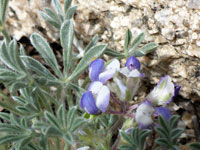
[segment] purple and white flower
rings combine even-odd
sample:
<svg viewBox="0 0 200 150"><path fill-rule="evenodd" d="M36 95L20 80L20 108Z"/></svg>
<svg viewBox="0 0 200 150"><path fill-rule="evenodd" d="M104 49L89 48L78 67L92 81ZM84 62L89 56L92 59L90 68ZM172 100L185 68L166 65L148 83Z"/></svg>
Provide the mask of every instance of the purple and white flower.
<svg viewBox="0 0 200 150"><path fill-rule="evenodd" d="M145 103L140 104L136 111L136 113L135 117L136 121L138 124L140 128L147 128L154 123L153 122L152 116L155 110L151 103L148 101L143 102Z"/></svg>
<svg viewBox="0 0 200 150"><path fill-rule="evenodd" d="M164 107L156 107L154 108L151 102L147 101L143 102L145 103L139 104L141 105L137 108L136 113L136 121L138 124L140 128L148 128L149 126L153 124L153 119L151 118L156 117L160 115L163 116L167 121L171 116L171 114L168 108Z"/></svg>
<svg viewBox="0 0 200 150"><path fill-rule="evenodd" d="M179 86L175 86L172 82L171 77L168 75L164 77L160 79L160 80L156 87L154 87L154 89L147 95L146 99L149 101L154 105L163 105L171 102L173 97L177 95L181 87Z"/></svg>
<svg viewBox="0 0 200 150"><path fill-rule="evenodd" d="M83 94L81 98L80 103L81 108L87 112L87 113L92 114L97 114L101 112L105 112L109 104L110 96L110 91L108 87L104 85L100 82L99 81L95 81L91 83L87 91Z"/></svg>
<svg viewBox="0 0 200 150"><path fill-rule="evenodd" d="M161 115L167 120L170 118L171 114L168 108L164 107L156 107L154 106L164 105L171 102L173 98L173 97L177 96L181 86L173 84L171 79L168 75L164 77L160 79L160 80L156 87L147 95L146 100L146 101L139 106L136 111L136 121L141 128L146 128L152 124L153 122L152 116L157 116Z"/></svg>
<svg viewBox="0 0 200 150"><path fill-rule="evenodd" d="M138 59L134 56L132 56L128 58L125 65L127 67L124 67L120 69L120 73L121 73L127 77L127 78L134 77L132 78L140 77L144 77L144 74L142 73L140 73L140 63Z"/></svg>
<svg viewBox="0 0 200 150"><path fill-rule="evenodd" d="M117 59L113 59L107 66L104 66L104 61L101 59L96 59L90 64L89 69L89 76L92 82L93 81L99 81L103 83L103 84L108 80L112 78L117 71L119 71L120 67L120 63Z"/></svg>

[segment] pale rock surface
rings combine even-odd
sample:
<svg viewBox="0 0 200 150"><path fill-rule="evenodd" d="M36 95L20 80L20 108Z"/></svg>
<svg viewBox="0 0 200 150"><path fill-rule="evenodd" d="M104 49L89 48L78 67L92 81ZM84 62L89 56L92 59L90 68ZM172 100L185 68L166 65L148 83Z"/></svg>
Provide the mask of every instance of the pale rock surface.
<svg viewBox="0 0 200 150"><path fill-rule="evenodd" d="M150 42L157 42L159 45L158 49L150 55L140 58L143 64L143 69L145 73L150 71L151 73L147 73L147 77L150 78L152 84L156 84L162 76L169 74L175 83L182 86L180 93L183 97L194 101L199 100L200 94L200 68L199 64L200 60L200 0L73 0L73 4L78 5L77 11L74 17L75 24L75 28L78 38L85 43L89 42L95 34L98 34L100 38L100 42L108 43L110 47L118 51L123 51L125 33L128 27L132 31L134 39L140 32L145 32L145 39L143 44ZM45 23L41 17L39 17L37 12L47 6L50 7L50 0L37 0L37 4L34 0L10 0L8 16L8 26L10 34L19 40L23 36L30 36L31 33L38 32L42 34L50 41L54 41L58 39L58 34L55 29ZM43 29L42 33L39 29Z"/></svg>

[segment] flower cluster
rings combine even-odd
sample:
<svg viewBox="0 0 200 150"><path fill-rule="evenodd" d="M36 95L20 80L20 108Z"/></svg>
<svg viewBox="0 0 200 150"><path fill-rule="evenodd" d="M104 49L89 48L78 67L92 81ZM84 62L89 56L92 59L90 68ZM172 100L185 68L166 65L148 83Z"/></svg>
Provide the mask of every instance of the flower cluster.
<svg viewBox="0 0 200 150"><path fill-rule="evenodd" d="M135 94L139 86L139 81L140 83L141 78L145 76L144 74L140 72L141 66L140 62L135 56L131 56L126 62L125 67L120 68L120 62L116 59L114 59L110 62L106 66L104 60L100 59L96 59L92 61L89 67L89 77L92 82L89 86L88 89L82 96L80 103L81 108L90 114L97 114L105 112L109 106L110 96L112 92L118 96L120 102L123 103L127 100L131 100ZM171 115L169 109L164 106L172 101L173 97L177 95L181 87L173 84L171 78L167 75L161 79L157 85L147 96L143 103L142 103L137 107L135 115L135 119L138 124L141 128L146 128L153 124L154 121L153 118L159 115L161 115L167 119L169 119ZM110 79L114 80L110 81L112 84L108 83Z"/></svg>
<svg viewBox="0 0 200 150"><path fill-rule="evenodd" d="M175 97L178 93L181 87L173 84L171 79L168 75L160 79L159 83L157 85L147 96L144 102L137 108L136 113L136 120L141 128L146 128L154 123L153 122L152 116L156 116L161 115L167 120L169 119L171 115L169 109L165 107L161 107L171 102L173 97Z"/></svg>

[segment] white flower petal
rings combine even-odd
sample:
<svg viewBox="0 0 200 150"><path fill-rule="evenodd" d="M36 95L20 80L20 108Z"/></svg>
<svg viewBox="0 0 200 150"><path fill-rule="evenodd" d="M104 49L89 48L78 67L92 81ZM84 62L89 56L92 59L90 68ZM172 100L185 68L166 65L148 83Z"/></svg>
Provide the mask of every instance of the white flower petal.
<svg viewBox="0 0 200 150"><path fill-rule="evenodd" d="M96 99L96 104L97 108L98 108L103 112L105 112L109 104L110 95L110 91L107 86L103 86L98 93Z"/></svg>
<svg viewBox="0 0 200 150"><path fill-rule="evenodd" d="M117 78L114 79L114 80L116 83L120 91L120 97L123 99L127 98L126 97L127 88L122 82L122 81Z"/></svg>
<svg viewBox="0 0 200 150"><path fill-rule="evenodd" d="M115 69L113 70L118 71L120 68L120 63L118 59L113 59L111 63L109 63L105 68L105 70Z"/></svg>
<svg viewBox="0 0 200 150"><path fill-rule="evenodd" d="M109 69L111 70L107 70L99 74L99 81L103 83L104 85L105 82L113 77L116 71L115 69Z"/></svg>
<svg viewBox="0 0 200 150"><path fill-rule="evenodd" d="M122 67L124 68L121 68L119 72L121 73L127 77L129 76L129 72L130 72L128 68L126 67Z"/></svg>
<svg viewBox="0 0 200 150"><path fill-rule="evenodd" d="M96 97L98 93L103 86L103 84L101 82L97 81L93 82L92 82L89 87L88 90L92 92L92 94Z"/></svg>
<svg viewBox="0 0 200 150"><path fill-rule="evenodd" d="M147 126L146 127L152 124L153 122L152 117L151 117L154 111L154 108L149 104L145 102L143 103L137 108L136 113L136 122L141 125L143 126Z"/></svg>
<svg viewBox="0 0 200 150"><path fill-rule="evenodd" d="M162 78L156 87L148 94L147 99L153 103L155 105L162 105L167 103L171 100L174 95L174 84L172 82L170 77L169 76L165 76L167 77Z"/></svg>

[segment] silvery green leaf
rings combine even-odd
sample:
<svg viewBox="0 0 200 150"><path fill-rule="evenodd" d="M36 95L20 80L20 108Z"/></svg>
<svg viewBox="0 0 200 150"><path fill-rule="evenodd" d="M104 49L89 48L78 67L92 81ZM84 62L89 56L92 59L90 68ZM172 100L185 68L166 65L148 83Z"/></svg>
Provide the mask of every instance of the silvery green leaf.
<svg viewBox="0 0 200 150"><path fill-rule="evenodd" d="M158 127L154 129L156 130L155 131L162 137L167 139L168 138L169 138L168 132L162 128Z"/></svg>
<svg viewBox="0 0 200 150"><path fill-rule="evenodd" d="M22 44L20 44L20 56L26 56L26 53L24 48Z"/></svg>
<svg viewBox="0 0 200 150"><path fill-rule="evenodd" d="M62 77L62 74L60 70L59 69L57 61L55 56L51 48L46 40L40 35L36 33L34 33L32 34L30 39L32 44L36 49L42 56L46 62L53 70L58 77Z"/></svg>
<svg viewBox="0 0 200 150"><path fill-rule="evenodd" d="M80 99L82 95L85 91L86 90L74 84L70 83L70 87L75 93L77 97L78 95L78 99Z"/></svg>
<svg viewBox="0 0 200 150"><path fill-rule="evenodd" d="M57 111L57 116L61 123L64 129L66 126L66 111L64 105L63 104L61 105L60 106Z"/></svg>
<svg viewBox="0 0 200 150"><path fill-rule="evenodd" d="M86 52L92 47L95 46L99 39L99 36L97 35L95 35L85 49L85 53Z"/></svg>
<svg viewBox="0 0 200 150"><path fill-rule="evenodd" d="M120 134L123 138L125 140L131 145L133 144L133 142L129 134L128 134L121 130L120 133Z"/></svg>
<svg viewBox="0 0 200 150"><path fill-rule="evenodd" d="M51 97L50 93L42 89L38 90L46 97L54 104L57 106L61 105L60 104L57 99L55 99L52 95Z"/></svg>
<svg viewBox="0 0 200 150"><path fill-rule="evenodd" d="M24 88L28 86L26 82L24 81L18 81L14 82L11 86L8 87L10 88L8 88L11 93L13 93L19 90L20 88Z"/></svg>
<svg viewBox="0 0 200 150"><path fill-rule="evenodd" d="M33 137L30 135L28 136L27 136L21 139L20 141L16 142L16 147L15 145L16 150L21 150L27 145L30 143Z"/></svg>
<svg viewBox="0 0 200 150"><path fill-rule="evenodd" d="M169 147L168 144L169 146L167 139L163 138L159 138L157 139L156 139L155 143L156 143L160 145L165 147Z"/></svg>
<svg viewBox="0 0 200 150"><path fill-rule="evenodd" d="M139 134L140 138L140 144L143 145L144 145L146 138L152 131L147 129L144 129L140 131L140 136Z"/></svg>
<svg viewBox="0 0 200 150"><path fill-rule="evenodd" d="M4 112L0 112L0 118L7 121L10 121L10 115L9 114Z"/></svg>
<svg viewBox="0 0 200 150"><path fill-rule="evenodd" d="M166 131L167 131L167 134L169 132L169 128L166 120L161 116L159 116L158 119L158 121L162 128Z"/></svg>
<svg viewBox="0 0 200 150"><path fill-rule="evenodd" d="M9 1L7 0L1 0L0 3L0 20L4 25L6 18L6 11L8 4Z"/></svg>
<svg viewBox="0 0 200 150"><path fill-rule="evenodd" d="M52 17L54 16L49 16L49 14L44 13L46 12L39 11L39 15L47 22L52 25L56 28L59 29L60 27L60 21L57 22L54 17L53 19Z"/></svg>
<svg viewBox="0 0 200 150"><path fill-rule="evenodd" d="M125 56L125 55L115 50L108 48L107 48L104 53L110 56L115 57L120 57L124 58Z"/></svg>
<svg viewBox="0 0 200 150"><path fill-rule="evenodd" d="M68 72L70 68L70 66L72 62L72 49L73 39L74 33L73 24L71 20L68 20L64 21L64 22L61 27L60 34L61 44L63 48L63 57L64 73L66 75L68 75Z"/></svg>
<svg viewBox="0 0 200 150"><path fill-rule="evenodd" d="M132 39L132 34L130 30L128 29L126 32L126 36L124 46L125 53L128 57L128 48L130 43Z"/></svg>
<svg viewBox="0 0 200 150"><path fill-rule="evenodd" d="M140 57L145 55L155 50L158 46L156 43L149 43L140 48L134 51L133 54L135 57ZM132 53L129 54L132 55Z"/></svg>
<svg viewBox="0 0 200 150"><path fill-rule="evenodd" d="M65 15L67 11L71 5L72 0L64 0L64 5Z"/></svg>
<svg viewBox="0 0 200 150"><path fill-rule="evenodd" d="M129 52L129 56L132 55L135 50L135 49L144 39L145 34L143 33L142 33L138 35L133 42L130 47L128 51Z"/></svg>
<svg viewBox="0 0 200 150"><path fill-rule="evenodd" d="M85 123L85 120L84 119L80 117L78 119L77 116L73 122L72 126L71 126L70 130L73 132Z"/></svg>
<svg viewBox="0 0 200 150"><path fill-rule="evenodd" d="M26 66L29 70L33 71L39 75L40 75L48 79L52 80L56 80L56 77L53 75L52 75L50 71L43 66L40 62L36 60L31 57L27 56L21 56L21 58Z"/></svg>
<svg viewBox="0 0 200 150"><path fill-rule="evenodd" d="M16 71L21 72L19 71L26 72L25 66L24 65L21 60L19 56L18 50L18 46L16 40L15 39L13 40L9 43L9 50L10 58L13 58L11 59L13 64L14 64L17 69Z"/></svg>
<svg viewBox="0 0 200 150"><path fill-rule="evenodd" d="M0 138L0 145L5 143L14 142L19 140L25 137L24 135L23 135L10 134L5 136L4 136Z"/></svg>
<svg viewBox="0 0 200 150"><path fill-rule="evenodd" d="M16 80L16 78L20 75L15 72L8 70L5 69L4 72L1 68L0 71L1 69L0 76L0 81L3 82L8 82L12 80Z"/></svg>
<svg viewBox="0 0 200 150"><path fill-rule="evenodd" d="M63 15L63 13L61 5L59 0L52 0L52 4L56 12L60 18L62 22L64 20Z"/></svg>
<svg viewBox="0 0 200 150"><path fill-rule="evenodd" d="M75 119L76 107L72 107L72 109L71 107L67 114L67 122L68 128L71 128L72 126L73 120Z"/></svg>
<svg viewBox="0 0 200 150"><path fill-rule="evenodd" d="M68 81L72 80L77 76L83 72L89 65L92 62L93 58L98 58L105 50L107 46L108 45L97 45L99 46L94 46L88 50L77 66L71 75L68 79Z"/></svg>
<svg viewBox="0 0 200 150"><path fill-rule="evenodd" d="M133 147L129 145L123 145L117 148L120 150L136 150L134 149L133 148Z"/></svg>
<svg viewBox="0 0 200 150"><path fill-rule="evenodd" d="M179 119L181 117L177 115L173 115L170 119L169 121L170 123L170 128L172 129L176 127Z"/></svg>
<svg viewBox="0 0 200 150"><path fill-rule="evenodd" d="M171 130L171 137L170 137L172 141L177 139L184 131L184 129L180 128L173 128L175 129Z"/></svg>
<svg viewBox="0 0 200 150"><path fill-rule="evenodd" d="M30 112L31 111L27 108L23 106L17 106L16 109L17 110L22 113L25 114L29 114Z"/></svg>
<svg viewBox="0 0 200 150"><path fill-rule="evenodd" d="M17 96L12 96L12 99L18 103L22 105L26 104L27 103L25 99L21 97Z"/></svg>
<svg viewBox="0 0 200 150"><path fill-rule="evenodd" d="M24 131L24 130L20 128L13 124L9 124L3 123L5 124L0 124L0 131L3 132L1 131L5 132L9 132L20 133Z"/></svg>
<svg viewBox="0 0 200 150"><path fill-rule="evenodd" d="M44 112L45 117L52 126L58 130L60 130L60 126L58 121L56 117L52 114L51 113L46 111L45 114Z"/></svg>
<svg viewBox="0 0 200 150"><path fill-rule="evenodd" d="M67 144L72 144L74 140L72 134L69 132L68 132L64 135L64 139L69 143Z"/></svg>
<svg viewBox="0 0 200 150"><path fill-rule="evenodd" d="M2 62L7 66L10 68L14 70L19 70L15 67L15 63L14 65L13 63L8 52L8 47L6 46L6 42L4 41L1 45L1 49L0 47L1 51L1 57L0 57Z"/></svg>
<svg viewBox="0 0 200 150"><path fill-rule="evenodd" d="M67 10L66 15L66 19L71 19L75 13L77 8L77 6L72 6L74 7L71 7Z"/></svg>

